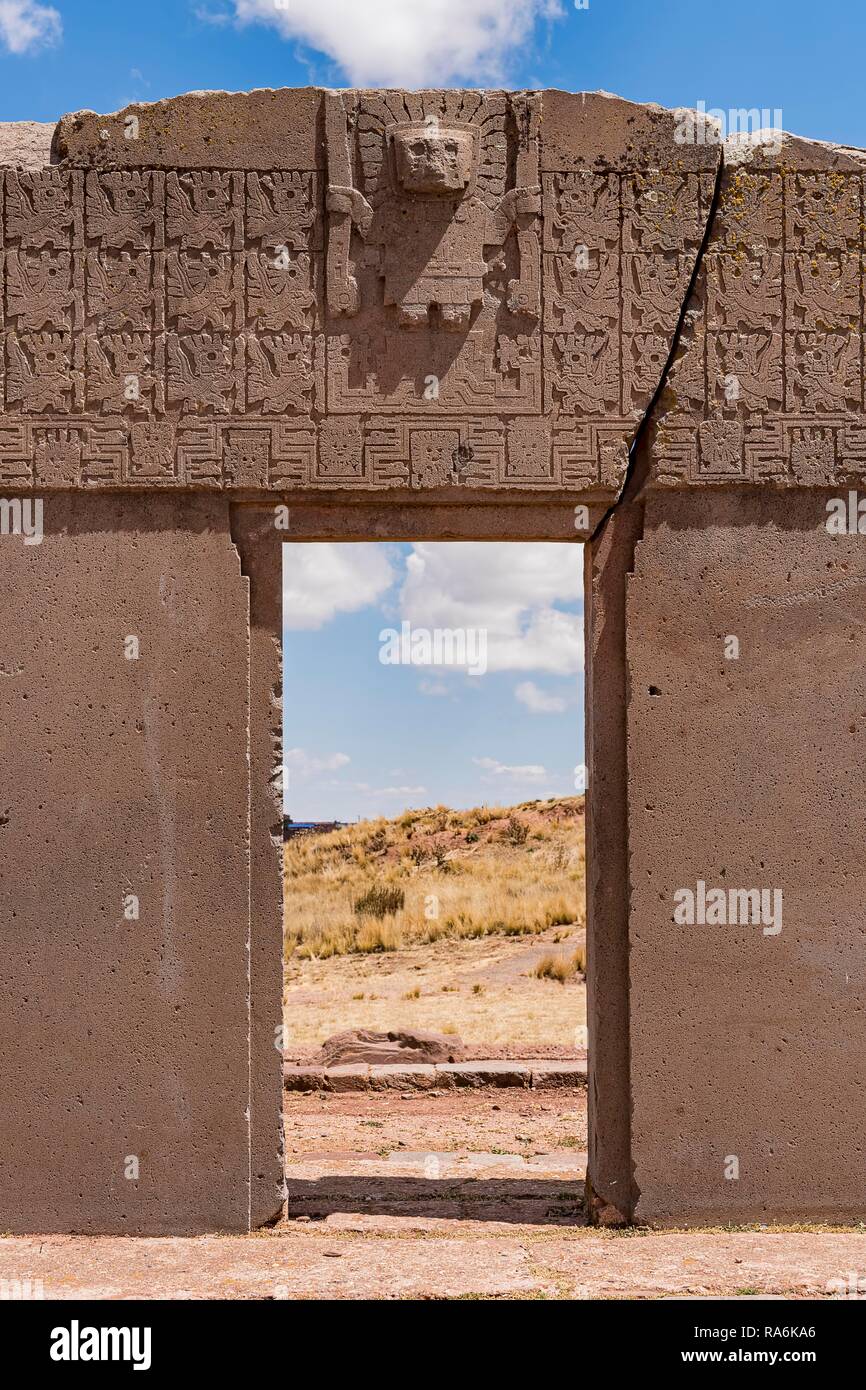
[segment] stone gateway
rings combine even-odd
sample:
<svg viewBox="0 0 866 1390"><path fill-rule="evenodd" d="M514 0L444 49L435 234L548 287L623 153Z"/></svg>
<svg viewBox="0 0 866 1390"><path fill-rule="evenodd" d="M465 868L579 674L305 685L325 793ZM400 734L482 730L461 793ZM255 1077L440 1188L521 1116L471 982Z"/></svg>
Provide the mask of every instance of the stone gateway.
<svg viewBox="0 0 866 1390"><path fill-rule="evenodd" d="M866 747L865 553L858 525L828 528L866 476L864 373L864 152L793 138L682 141L684 114L593 93L297 90L192 94L107 115L79 111L53 126L0 125L0 462L4 775L0 806L2 929L0 1228L13 1232L180 1233L248 1230L279 1215L283 1191L281 1120L281 804L280 547L283 539L542 539L586 543L589 818L590 1202L597 1215L666 1224L863 1218L861 1098L866 1077L863 929ZM763 932L739 912L720 930L676 918L676 893L695 883L784 903L784 931Z"/></svg>

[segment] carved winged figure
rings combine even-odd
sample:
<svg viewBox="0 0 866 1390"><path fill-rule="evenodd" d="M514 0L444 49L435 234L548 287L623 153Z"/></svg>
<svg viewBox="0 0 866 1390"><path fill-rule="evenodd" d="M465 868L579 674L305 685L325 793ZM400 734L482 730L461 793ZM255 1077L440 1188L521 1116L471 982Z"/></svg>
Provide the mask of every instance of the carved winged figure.
<svg viewBox="0 0 866 1390"><path fill-rule="evenodd" d="M180 320L185 328L198 332L209 325L220 332L227 327L225 311L232 303L231 283L232 267L230 255L204 252L198 257L173 255L168 259L166 271L169 313Z"/></svg>
<svg viewBox="0 0 866 1390"><path fill-rule="evenodd" d="M119 328L128 323L135 327L148 325L152 296L149 258L124 251L118 256L108 256L95 249L87 253L87 289L89 306L92 312L102 318L103 326L109 329Z"/></svg>
<svg viewBox="0 0 866 1390"><path fill-rule="evenodd" d="M310 335L290 334L265 335L261 340L250 337L247 344L248 356L248 394L250 402L259 403L266 412L307 412L311 409L314 378L311 360L312 342Z"/></svg>
<svg viewBox="0 0 866 1390"><path fill-rule="evenodd" d="M181 247L203 249L209 244L218 249L228 249L232 212L230 176L216 172L192 171L179 174L172 172L166 181L166 215L169 235L180 242Z"/></svg>
<svg viewBox="0 0 866 1390"><path fill-rule="evenodd" d="M71 274L71 253L65 252L43 251L32 255L11 247L6 256L7 288L7 304L9 315L17 318L19 328L25 330L39 330L43 328L61 328L65 326L67 312L76 299Z"/></svg>
<svg viewBox="0 0 866 1390"><path fill-rule="evenodd" d="M100 174L90 171L87 176L86 190L88 235L99 239L102 244L118 249L128 245L140 250L148 249L150 242L148 229L156 227L157 213L153 206L148 175L130 171L117 171Z"/></svg>
<svg viewBox="0 0 866 1390"><path fill-rule="evenodd" d="M6 174L6 228L8 237L28 246L63 245L74 218L66 177L53 168L31 173L9 170Z"/></svg>
<svg viewBox="0 0 866 1390"><path fill-rule="evenodd" d="M27 350L13 334L7 336L7 397L10 403L19 403L24 410L39 412L53 410L62 412L69 409L73 382L70 361L70 341L67 334L43 332L31 336L27 342Z"/></svg>
<svg viewBox="0 0 866 1390"><path fill-rule="evenodd" d="M286 246L296 251L306 251L315 220L316 210L308 174L291 171L266 174L249 173L247 179L247 228L250 236L261 240L265 247Z"/></svg>

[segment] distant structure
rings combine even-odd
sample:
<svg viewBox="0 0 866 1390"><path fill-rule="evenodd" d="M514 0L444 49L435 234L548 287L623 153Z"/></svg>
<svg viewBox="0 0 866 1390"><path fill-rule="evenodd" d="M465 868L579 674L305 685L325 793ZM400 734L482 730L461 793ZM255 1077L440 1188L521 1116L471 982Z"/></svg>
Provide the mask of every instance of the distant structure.
<svg viewBox="0 0 866 1390"><path fill-rule="evenodd" d="M346 823L336 821L324 822L295 822L290 816L284 816L283 821L283 836L284 842L302 835L317 834L324 834L344 827Z"/></svg>

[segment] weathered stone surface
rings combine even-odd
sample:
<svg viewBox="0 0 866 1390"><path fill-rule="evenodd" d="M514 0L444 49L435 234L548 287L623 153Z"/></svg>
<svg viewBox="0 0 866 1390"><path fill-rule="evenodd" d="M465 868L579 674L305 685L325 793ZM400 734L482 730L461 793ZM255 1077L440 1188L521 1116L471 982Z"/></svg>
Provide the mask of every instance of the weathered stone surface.
<svg viewBox="0 0 866 1390"><path fill-rule="evenodd" d="M331 1036L322 1046L319 1056L320 1063L326 1067L359 1063L376 1064L423 1064L460 1061L464 1054L463 1042L457 1037L419 1031L399 1030L385 1033L359 1029L353 1029Z"/></svg>
<svg viewBox="0 0 866 1390"><path fill-rule="evenodd" d="M0 536L6 618L0 636L0 701L16 771L0 815L8 901L0 1083L10 1102L0 1161L0 1230L238 1231L276 1216L282 1200L281 1065L279 530L273 503L289 504L292 539L586 539L588 621L590 1177L595 1210L668 1221L861 1215L866 1198L859 1168L861 763L856 742L864 710L856 601L866 577L855 534L832 536L825 526L828 492L864 481L864 152L786 137L721 146L686 113L563 92L337 92L199 93L106 116L79 112L53 133L32 124L0 127L2 275L1 501L46 498L44 545ZM783 932L686 930L672 918L672 894L712 880L784 893ZM483 1064L484 1081L532 1083L532 1067ZM478 1085L477 1065L439 1065L443 1085ZM134 892L143 906L132 937L121 904ZM140 661L117 659L128 634L143 638ZM330 1088L356 1084L340 1067L327 1071ZM742 650L728 662L721 643L734 634Z"/></svg>
<svg viewBox="0 0 866 1390"><path fill-rule="evenodd" d="M370 1085L373 1090L426 1090L435 1088L441 1083L436 1066L429 1064L415 1063L410 1066L395 1064L372 1065L370 1069Z"/></svg>
<svg viewBox="0 0 866 1390"><path fill-rule="evenodd" d="M323 1067L300 1066L286 1064L283 1071L285 1090L304 1092L325 1090L326 1073Z"/></svg>
<svg viewBox="0 0 866 1390"><path fill-rule="evenodd" d="M325 1089L333 1092L340 1093L363 1091L368 1089L370 1081L370 1069L366 1066L356 1063L349 1065L336 1065L325 1069Z"/></svg>
<svg viewBox="0 0 866 1390"><path fill-rule="evenodd" d="M40 170L50 162L52 142L56 128L54 123L23 121L19 122L0 122L0 166L29 170Z"/></svg>
<svg viewBox="0 0 866 1390"><path fill-rule="evenodd" d="M585 1062L558 1061L554 1060L533 1060L527 1062L531 1070L531 1084L534 1089L550 1089L571 1088L586 1084L587 1075Z"/></svg>
<svg viewBox="0 0 866 1390"><path fill-rule="evenodd" d="M320 166L323 156L320 122L322 91L316 88L282 88L236 92L210 91L192 92L154 103L133 104L107 116L86 110L62 116L57 128L55 158L77 168L146 167L196 169L313 170Z"/></svg>
<svg viewBox="0 0 866 1390"><path fill-rule="evenodd" d="M631 694L628 713L630 885L630 1076L636 1217L655 1222L862 1219L864 1207L861 1096L866 1080L861 1024L866 997L862 936L866 677L862 615L866 568L862 537L828 534L824 491L719 494L708 521L704 496L652 496L629 585L627 650ZM726 923L675 920L677 891L776 891L763 918L726 898ZM725 660L726 633L739 637L739 658Z"/></svg>
<svg viewBox="0 0 866 1390"><path fill-rule="evenodd" d="M0 676L5 774L0 816L3 1007L0 1011L0 1090L3 1096L3 1141L0 1145L0 1226L3 1230L155 1233L248 1229L250 1197L248 903L248 602L223 499L150 497L144 505L129 498L72 494L45 507L43 542L28 546L11 534L0 537L5 617L0 625Z"/></svg>
<svg viewBox="0 0 866 1390"><path fill-rule="evenodd" d="M448 1063L440 1064L437 1069L443 1077L449 1078L457 1087L506 1086L524 1086L528 1088L531 1084L532 1072L529 1065L518 1062L489 1060L491 1061Z"/></svg>
<svg viewBox="0 0 866 1390"><path fill-rule="evenodd" d="M280 1211L284 1185L281 1094L283 1021L282 900L282 570L280 547L274 543L273 511L232 505L230 516L231 535L249 583L250 699L250 935L251 1225L269 1221Z"/></svg>
<svg viewBox="0 0 866 1390"><path fill-rule="evenodd" d="M663 372L711 205L719 147L675 144L676 114L598 94L477 92L333 92L305 89L239 94L197 93L105 116L83 111L60 121L50 169L6 173L6 429L0 448L0 483L22 487L228 488L250 494L301 488L467 494L508 489L567 496L572 506L616 499L625 475L629 448Z"/></svg>
<svg viewBox="0 0 866 1390"><path fill-rule="evenodd" d="M726 145L718 206L693 294L688 303L683 336L653 422L653 477L660 486L812 486L861 481L866 475L866 442L863 431L864 184L866 153L780 135L773 144L760 146L733 140Z"/></svg>

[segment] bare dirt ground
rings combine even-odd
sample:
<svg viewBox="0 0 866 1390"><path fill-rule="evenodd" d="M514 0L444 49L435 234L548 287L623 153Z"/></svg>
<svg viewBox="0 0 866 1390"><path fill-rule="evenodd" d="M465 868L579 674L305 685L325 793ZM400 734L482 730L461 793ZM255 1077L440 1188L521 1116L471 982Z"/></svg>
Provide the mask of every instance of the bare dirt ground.
<svg viewBox="0 0 866 1390"><path fill-rule="evenodd" d="M577 975L563 983L530 973L547 954L567 955L586 941L584 929L549 928L529 938L491 936L478 940L448 940L410 945L382 954L336 956L323 961L292 959L288 964L284 1014L287 1033L286 1056L289 1061L308 1060L330 1035L353 1027L382 1031L401 1027L460 1035L478 1057L498 1057L505 1046L512 1056L570 1055L585 1048L586 994L583 976Z"/></svg>
<svg viewBox="0 0 866 1390"><path fill-rule="evenodd" d="M302 836L285 845L285 1017L288 1060L307 1060L330 1035L355 1027L383 1031L403 1028L459 1035L476 1056L497 1056L493 1049L517 1047L524 1058L556 1047L560 1056L585 1049L585 991L575 952L585 946L585 858L583 797L457 812L441 807L406 813L394 820L359 823L322 836ZM535 973L546 961L562 964L561 978Z"/></svg>
<svg viewBox="0 0 866 1390"><path fill-rule="evenodd" d="M484 1299L535 1300L726 1295L739 1296L828 1297L828 1283L866 1267L866 1232L754 1230L724 1232L599 1231L586 1226L580 1206L586 1139L585 1092L576 1090L534 1095L505 1089L481 1093L286 1096L286 1129L290 1214L278 1226L247 1236L147 1239L62 1236L0 1237L0 1280L42 1280L47 1299L79 1298L358 1299Z"/></svg>

